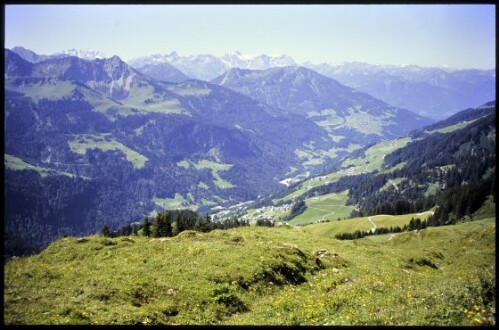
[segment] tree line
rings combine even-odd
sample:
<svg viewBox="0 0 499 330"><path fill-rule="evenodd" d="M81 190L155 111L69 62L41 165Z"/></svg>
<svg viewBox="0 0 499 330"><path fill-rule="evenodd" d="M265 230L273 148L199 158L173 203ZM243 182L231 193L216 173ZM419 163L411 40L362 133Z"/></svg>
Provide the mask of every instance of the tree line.
<svg viewBox="0 0 499 330"><path fill-rule="evenodd" d="M490 176L486 179L475 182L468 183L462 186L450 189L441 195L437 202L438 207L433 215L428 220L429 226L438 226L455 224L457 221L465 216L470 216L482 206L489 195L495 203L496 199L495 192L495 171L494 174Z"/></svg>
<svg viewBox="0 0 499 330"><path fill-rule="evenodd" d="M429 223L425 220L422 221L420 218L411 218L410 222L401 227L399 226L392 226L388 228L384 227L378 227L373 230L364 231L358 230L352 233L344 233L336 234L334 238L341 240L352 240L362 238L366 236L373 235L380 235L390 233L398 233L408 231L426 229Z"/></svg>
<svg viewBox="0 0 499 330"><path fill-rule="evenodd" d="M419 218L411 220L408 225L404 225L401 229L399 226L387 228L377 228L373 231L362 231L358 230L352 233L342 233L335 235L335 238L342 240L349 240L362 238L369 235L374 235L424 229L428 227L450 225L455 224L461 219L466 216L472 216L482 205L490 195L495 204L495 173L485 179L478 182L468 183L462 186L452 188L446 191L438 197L436 201L437 207L435 212L426 221L421 221ZM395 203L388 203L381 205L369 213L371 213L377 210L400 212L401 213L384 213L387 214L404 214L404 210L409 210L411 207L411 203L399 201Z"/></svg>
<svg viewBox="0 0 499 330"><path fill-rule="evenodd" d="M123 226L112 232L106 223L101 229L100 234L105 237L109 237L132 236L130 235L152 237L156 238L163 237L173 237L186 230L192 230L200 232L208 232L217 229L222 229L222 230L250 225L247 220L240 220L235 217L221 221L212 221L208 214L202 216L191 210L184 209L182 210L169 210L162 212L151 218L145 217L141 223L134 223ZM260 226L273 227L275 223L269 220L261 219L256 222L256 226Z"/></svg>
<svg viewBox="0 0 499 330"><path fill-rule="evenodd" d="M304 200L297 200L299 201L295 202L291 208L290 214L283 218L284 221L288 221L301 214L307 209L307 206Z"/></svg>

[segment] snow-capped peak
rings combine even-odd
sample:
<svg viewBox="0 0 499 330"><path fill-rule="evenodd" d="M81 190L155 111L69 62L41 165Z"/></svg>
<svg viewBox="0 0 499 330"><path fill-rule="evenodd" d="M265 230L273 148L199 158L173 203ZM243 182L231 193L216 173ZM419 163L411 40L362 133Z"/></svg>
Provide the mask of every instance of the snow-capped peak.
<svg viewBox="0 0 499 330"><path fill-rule="evenodd" d="M78 57L82 59L89 60L101 59L106 58L106 55L102 52L90 49L86 50L79 49L79 50L73 48L71 49L64 50L59 54L62 54L70 56L74 56Z"/></svg>

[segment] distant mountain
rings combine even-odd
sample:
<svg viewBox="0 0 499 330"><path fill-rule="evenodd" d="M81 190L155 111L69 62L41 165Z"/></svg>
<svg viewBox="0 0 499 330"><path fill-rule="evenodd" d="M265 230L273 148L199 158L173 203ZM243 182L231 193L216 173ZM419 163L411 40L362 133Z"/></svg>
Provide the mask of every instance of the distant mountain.
<svg viewBox="0 0 499 330"><path fill-rule="evenodd" d="M20 56L14 52L7 49L4 51L5 57L5 77L18 76L27 76L31 75L33 71L33 67L32 63L26 61Z"/></svg>
<svg viewBox="0 0 499 330"><path fill-rule="evenodd" d="M242 54L238 51L237 51L230 54L226 54L219 59L226 63L229 68L238 68L256 70L263 70L275 67L293 66L297 64L292 58L284 54L277 56L270 56L263 54L256 56L247 56Z"/></svg>
<svg viewBox="0 0 499 330"><path fill-rule="evenodd" d="M10 50L15 53L24 59L29 62L34 63L40 62L51 58L51 56L47 55L40 55L30 50L23 47L15 47Z"/></svg>
<svg viewBox="0 0 499 330"><path fill-rule="evenodd" d="M337 80L341 83L371 95L395 106L408 109L422 115L437 119L443 119L465 107L476 107L490 100L495 98L495 70L455 70L439 68L430 68L411 65L404 66L384 65L375 65L355 62L338 65L323 64L315 65L309 62L304 65L320 73Z"/></svg>
<svg viewBox="0 0 499 330"><path fill-rule="evenodd" d="M158 63L146 64L136 69L140 72L153 78L161 81L176 82L183 82L187 80L192 79L186 75L182 72L170 64L165 62L166 63Z"/></svg>
<svg viewBox="0 0 499 330"><path fill-rule="evenodd" d="M306 116L328 131L332 135L340 139L345 137L358 143L362 141L373 142L405 135L414 128L429 124L431 120L402 109L391 106L366 94L345 86L335 80L303 67L286 67L257 71L238 69L232 69L211 81L212 82L249 96L273 107L277 108L286 113L294 113Z"/></svg>
<svg viewBox="0 0 499 330"><path fill-rule="evenodd" d="M69 56L70 57L51 59L38 63L34 67L33 77L55 77L84 83L88 86L102 93L108 94L110 98L121 99L127 97L133 84L137 83L137 80L143 79L136 70L130 67L124 62L116 56L106 59L100 59L93 61L83 60L77 57Z"/></svg>
<svg viewBox="0 0 499 330"><path fill-rule="evenodd" d="M70 56L74 56L83 59L88 60L103 59L107 57L105 54L99 51L94 50L90 49L89 50L77 49L71 48L73 49L70 49L64 50L60 53L55 54L55 55L62 54Z"/></svg>
<svg viewBox="0 0 499 330"><path fill-rule="evenodd" d="M168 63L180 70L192 78L204 80L208 81L220 75L231 68L260 69L268 69L274 67L281 67L285 66L296 65L295 61L290 57L286 55L270 56L264 54L256 56L246 56L237 51L236 52L218 57L206 54L202 55L180 56L175 52L164 55L157 54L133 59L129 61L130 65L137 68L141 67L147 64Z"/></svg>
<svg viewBox="0 0 499 330"><path fill-rule="evenodd" d="M91 60L107 58L104 53L94 50L70 49L64 50L60 52L48 55L41 55L34 52L26 48L17 46L17 47L12 48L12 51L16 53L24 59L32 63L36 63L50 59L63 58L72 56L87 60Z"/></svg>
<svg viewBox="0 0 499 330"><path fill-rule="evenodd" d="M476 107L496 97L495 92L495 70L456 70L448 68L435 68L412 65L399 66L391 65L381 65L353 62L336 65L323 63L319 64L304 62L303 66L336 80L342 84L368 94L393 106L409 110L423 116L437 120L446 118L464 107ZM254 70L265 70L277 67L297 66L297 63L288 55L271 56L263 54L259 55L245 55L238 51L218 57L210 54L181 56L175 52L168 54L158 54L136 58L128 61L131 66L142 71L155 79L174 82L179 82L187 80L184 75L190 78L209 81L223 74L231 68L238 68ZM106 56L99 51L70 49L51 55L40 55L22 47L15 47L11 50L33 64L49 59L73 56L89 60L102 59Z"/></svg>
<svg viewBox="0 0 499 330"><path fill-rule="evenodd" d="M226 64L218 58L212 55L179 56L175 51L170 54L166 55L157 54L133 59L127 62L132 66L138 68L148 64L152 64L167 63L173 66L188 76L193 78L207 81L227 70Z"/></svg>

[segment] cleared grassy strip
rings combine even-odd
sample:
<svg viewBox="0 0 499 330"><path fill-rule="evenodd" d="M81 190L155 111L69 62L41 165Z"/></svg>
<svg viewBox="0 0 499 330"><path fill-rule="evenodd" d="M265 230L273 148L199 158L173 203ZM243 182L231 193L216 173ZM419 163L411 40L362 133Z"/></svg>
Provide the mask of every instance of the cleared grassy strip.
<svg viewBox="0 0 499 330"><path fill-rule="evenodd" d="M383 124L389 116L374 116L369 114L365 112L358 111L360 107L356 106L357 107L348 109L349 114L345 118L345 123L337 126L334 128L339 128L344 127L353 129L365 134L373 134L382 135L381 133L383 129Z"/></svg>
<svg viewBox="0 0 499 330"><path fill-rule="evenodd" d="M383 142L373 146L365 152L366 156L353 159L347 159L342 164L343 169L320 177L316 177L306 180L300 184L298 190L278 199L275 199L274 202L279 202L283 201L288 202L304 193L314 187L337 181L342 177L348 175L355 175L372 172L376 170L381 171L381 168L385 155L395 150L405 146L412 139L408 138L404 138L396 140ZM294 150L298 157L305 157L310 156L310 154L302 150ZM402 163L384 172L389 172L403 167L406 164Z"/></svg>
<svg viewBox="0 0 499 330"><path fill-rule="evenodd" d="M204 189L209 189L209 187L206 183L202 182L199 182L197 186Z"/></svg>
<svg viewBox="0 0 499 330"><path fill-rule="evenodd" d="M380 191L388 190L392 189L399 190L398 185L403 181L407 179L405 178L397 178L393 179L388 179L384 186L380 188Z"/></svg>
<svg viewBox="0 0 499 330"><path fill-rule="evenodd" d="M66 172L44 167L33 165L25 162L21 159L12 155L4 154L4 163L5 167L14 170L33 170L39 173L43 177L50 175L62 175L67 176L72 178L77 177L87 180L90 180L90 178L85 176L77 176L73 174Z"/></svg>
<svg viewBox="0 0 499 330"><path fill-rule="evenodd" d="M195 168L199 170L204 169L210 169L212 174L215 179L213 181L216 186L222 189L228 189L236 186L231 183L221 178L218 172L228 170L234 165L230 164L223 164L207 160L200 160L197 164L193 164ZM185 163L184 164L185 167Z"/></svg>
<svg viewBox="0 0 499 330"><path fill-rule="evenodd" d="M212 172L212 173L215 178L215 180L213 181L216 186L222 189L227 189L235 187L235 185L234 185L228 181L227 181L223 179L219 176L218 172Z"/></svg>
<svg viewBox="0 0 499 330"><path fill-rule="evenodd" d="M144 167L148 158L129 148L117 141L109 134L83 134L81 135L76 135L72 140L68 141L68 145L73 152L80 154L84 154L89 149L99 149L104 151L115 150L121 151L125 156L126 160L132 163L135 168L139 169Z"/></svg>
<svg viewBox="0 0 499 330"><path fill-rule="evenodd" d="M59 80L54 78L38 82L33 82L23 83L19 85L12 85L8 88L24 94L32 99L37 102L41 99L57 100L65 98L72 94L77 87L75 84L70 81L66 80Z"/></svg>
<svg viewBox="0 0 499 330"><path fill-rule="evenodd" d="M305 181L299 184L299 189L298 190L278 199L275 199L274 202L287 201L291 201L292 199L301 195L312 188L318 186L334 182L338 180L345 175L350 175L349 170L339 170L341 171L334 172L326 175L305 180Z"/></svg>
<svg viewBox="0 0 499 330"><path fill-rule="evenodd" d="M176 193L174 198L159 198L155 197L153 198L153 202L158 206L166 210L179 209L190 209L194 211L195 211L200 207L196 205L193 205L180 194Z"/></svg>
<svg viewBox="0 0 499 330"><path fill-rule="evenodd" d="M381 170L381 165L383 161L385 155L390 153L397 149L401 148L408 144L412 140L408 137L405 138L383 142L377 144L371 147L365 151L365 157L345 160L342 164L343 167L346 167L350 165L359 166L364 166L363 171L367 172L371 172L375 170Z"/></svg>
<svg viewBox="0 0 499 330"><path fill-rule="evenodd" d="M352 233L357 230L364 231L370 230L373 226L369 220L369 217L361 217L359 218L355 218L338 221L333 221L325 223L313 224L303 227L303 230L315 235L333 238L336 234L345 233ZM403 215L389 216L391 215L383 215L373 216L371 220L379 227L388 227L402 226L409 223L412 218L420 218L421 220L425 220L432 214L428 212L420 214L416 213Z"/></svg>
<svg viewBox="0 0 499 330"><path fill-rule="evenodd" d="M348 198L348 190L340 193L333 193L311 198L305 199L308 208L303 213L292 219L289 223L295 225L313 223L319 220L330 220L348 217L355 206L349 206L345 205Z"/></svg>
<svg viewBox="0 0 499 330"><path fill-rule="evenodd" d="M429 131L425 131L425 133L431 133L429 134L438 133L447 133L455 131L463 128L474 122L476 120L472 120L468 121L464 121L460 123L452 125L438 129Z"/></svg>
<svg viewBox="0 0 499 330"><path fill-rule="evenodd" d="M181 160L183 161L177 162L177 166L182 167L185 169L189 168L190 166L190 162L186 160Z"/></svg>
<svg viewBox="0 0 499 330"><path fill-rule="evenodd" d="M190 112L181 107L180 103L176 100L161 100L154 103L150 104L149 104L142 109L147 112L152 112L164 114L181 114L191 116Z"/></svg>
<svg viewBox="0 0 499 330"><path fill-rule="evenodd" d="M200 89L202 88L192 88L188 89L184 88L178 88L178 86L171 86L173 87L169 89L178 95L187 96L206 96L210 94L211 93L211 89L206 88Z"/></svg>

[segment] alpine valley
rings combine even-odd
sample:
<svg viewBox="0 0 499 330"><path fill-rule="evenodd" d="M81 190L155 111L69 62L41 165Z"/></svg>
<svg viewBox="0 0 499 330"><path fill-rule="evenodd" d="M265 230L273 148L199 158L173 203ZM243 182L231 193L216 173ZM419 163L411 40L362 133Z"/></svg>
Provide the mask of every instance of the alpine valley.
<svg viewBox="0 0 499 330"><path fill-rule="evenodd" d="M109 57L97 51L68 50L52 55L41 55L22 47L5 49L4 144L4 202L5 321L9 324L77 324L412 325L495 325L495 190L496 138L495 70L457 70L411 66L384 66L362 63L327 64L297 63L287 55L246 56L238 52L222 56L159 54L124 61L118 56Z"/></svg>
<svg viewBox="0 0 499 330"><path fill-rule="evenodd" d="M399 137L432 122L409 111L392 106L303 67L272 68L264 71L244 71L244 80L239 83L240 69L232 69L212 82L191 79L176 84L147 76L147 64L141 67L143 74L116 57L88 60L72 56L55 55L47 59L33 63L24 59L19 52L5 50L5 109L6 219L6 253L33 251L45 246L57 236L93 233L105 223L115 229L128 223L138 221L161 210L183 207L200 212L254 200L277 191L281 186L280 181L299 175L311 175L332 166L349 153L368 144ZM41 57L30 52L32 59ZM248 88L257 93L247 93Z"/></svg>

